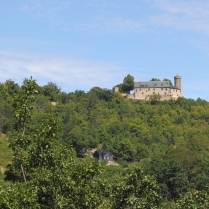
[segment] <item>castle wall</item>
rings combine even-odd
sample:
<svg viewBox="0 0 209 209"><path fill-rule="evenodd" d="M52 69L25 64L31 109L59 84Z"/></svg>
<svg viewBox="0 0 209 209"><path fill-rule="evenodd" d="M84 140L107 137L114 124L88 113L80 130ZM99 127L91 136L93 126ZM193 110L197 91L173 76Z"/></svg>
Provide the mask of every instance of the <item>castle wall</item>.
<svg viewBox="0 0 209 209"><path fill-rule="evenodd" d="M176 98L181 97L181 90L177 89L172 89L171 92L171 96L172 98Z"/></svg>
<svg viewBox="0 0 209 209"><path fill-rule="evenodd" d="M155 95L166 96L170 96L172 92L170 88L135 88L135 98L144 98L148 96Z"/></svg>
<svg viewBox="0 0 209 209"><path fill-rule="evenodd" d="M129 98L134 99L135 97L135 95L133 94L128 94L127 93L126 98Z"/></svg>
<svg viewBox="0 0 209 209"><path fill-rule="evenodd" d="M134 93L132 97L134 96L134 99L145 100L147 100L146 101L150 99L150 96L155 95L159 95L161 96L161 100L168 100L172 98L172 99L176 99L181 96L181 91L179 89L171 88L135 88ZM131 98L131 96L128 97Z"/></svg>
<svg viewBox="0 0 209 209"><path fill-rule="evenodd" d="M159 95L161 101L173 99L174 100L179 99L177 98L181 97L181 76L177 75L174 78L174 82L175 86L172 85L172 84L167 81L152 81L144 82L142 81L138 82L134 82L134 93L132 94L123 94L121 95L125 98L129 98L133 99L149 101L151 96L155 95ZM115 87L114 91L116 92L120 91L118 87Z"/></svg>

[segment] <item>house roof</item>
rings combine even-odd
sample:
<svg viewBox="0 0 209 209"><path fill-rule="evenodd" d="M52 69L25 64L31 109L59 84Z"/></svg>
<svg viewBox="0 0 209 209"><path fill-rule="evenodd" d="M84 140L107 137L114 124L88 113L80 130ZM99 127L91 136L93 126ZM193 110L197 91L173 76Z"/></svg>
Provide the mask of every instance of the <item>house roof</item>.
<svg viewBox="0 0 209 209"><path fill-rule="evenodd" d="M110 153L108 154L113 155L110 151L105 149L100 149L102 150L96 150L96 153L97 151L99 155L102 155L103 152L103 154L106 153Z"/></svg>
<svg viewBox="0 0 209 209"><path fill-rule="evenodd" d="M151 81L143 82L145 81L142 81L138 82L134 82L134 88L177 88L171 84L170 83L169 81Z"/></svg>

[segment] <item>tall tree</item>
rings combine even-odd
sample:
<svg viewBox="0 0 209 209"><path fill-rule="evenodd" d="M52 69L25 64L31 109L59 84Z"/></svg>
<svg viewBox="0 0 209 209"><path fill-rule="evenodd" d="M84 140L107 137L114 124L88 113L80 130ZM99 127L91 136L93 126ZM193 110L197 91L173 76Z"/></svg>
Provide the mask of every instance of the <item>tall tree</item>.
<svg viewBox="0 0 209 209"><path fill-rule="evenodd" d="M126 93L130 93L131 89L132 91L134 87L134 77L131 75L129 74L125 77L124 77L122 86L121 87L122 92Z"/></svg>
<svg viewBox="0 0 209 209"><path fill-rule="evenodd" d="M45 94L44 95L49 97L50 99L50 101L57 101L59 97L58 95L61 93L61 88L57 86L57 84L52 82L48 82L48 84L43 86L41 89L41 93Z"/></svg>
<svg viewBox="0 0 209 209"><path fill-rule="evenodd" d="M12 105L14 109L14 120L15 118L14 127L14 132L10 146L12 149L14 153L14 155L12 163L9 167L9 169L6 174L7 174L6 179L16 181L27 181L26 174L26 169L24 159L25 161L25 151L28 147L30 143L30 137L27 133L27 129L31 120L32 112L34 105L34 95L38 93L37 90L37 83L31 78L25 80L20 92L13 97L13 100Z"/></svg>

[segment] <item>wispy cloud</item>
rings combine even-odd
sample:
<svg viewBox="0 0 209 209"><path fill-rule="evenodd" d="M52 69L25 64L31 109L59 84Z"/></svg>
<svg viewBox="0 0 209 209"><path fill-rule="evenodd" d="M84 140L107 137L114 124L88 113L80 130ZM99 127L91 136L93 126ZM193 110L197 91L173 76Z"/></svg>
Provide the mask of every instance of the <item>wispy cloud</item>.
<svg viewBox="0 0 209 209"><path fill-rule="evenodd" d="M94 86L99 86L105 88L110 88L120 82L126 74L126 69L118 64L105 62L82 60L77 60L66 58L59 58L49 57L41 55L21 53L9 52L0 52L0 59L1 67L0 65L1 83L8 79L11 79L19 83L25 78L32 76L36 79L40 85L43 85L50 81L54 82L68 90L83 89L88 90Z"/></svg>
<svg viewBox="0 0 209 209"><path fill-rule="evenodd" d="M102 15L98 15L98 16L93 18L87 23L80 23L79 28L88 32L90 31L90 32L94 31L95 34L115 34L120 33L120 35L123 34L137 33L141 33L145 31L145 28L143 24L134 20L117 16L118 17L114 16L110 17L111 16L105 17L100 16Z"/></svg>
<svg viewBox="0 0 209 209"><path fill-rule="evenodd" d="M27 4L23 5L20 9L20 10L25 12L29 14L31 16L36 18L40 18L40 19L45 21L48 22L59 25L63 25L62 26L66 24L61 14L60 16L60 13L64 10L68 9L69 5L70 5L70 1L62 0L63 1L55 0L29 0Z"/></svg>
<svg viewBox="0 0 209 209"><path fill-rule="evenodd" d="M156 32L156 27L158 31L160 26L162 30L162 28L169 27L174 30L194 31L199 33L203 33L209 35L209 2L202 0L183 0L145 0L136 2L130 7L131 3L127 4L128 3L112 3L105 1L103 3L96 1L96 7L99 12L94 14L84 22L81 25L93 30L98 29L103 32L110 33L131 33L152 32ZM124 10L126 12L124 15Z"/></svg>
<svg viewBox="0 0 209 209"><path fill-rule="evenodd" d="M203 38L201 39L192 39L190 40L190 44L198 49L202 50L203 51L207 54L208 57L209 55L209 43L208 39L203 39Z"/></svg>
<svg viewBox="0 0 209 209"><path fill-rule="evenodd" d="M134 69L126 68L117 63L111 63L99 61L79 60L67 58L62 58L40 54L35 54L15 52L0 51L0 72L1 78L0 82L4 82L8 79L12 79L14 81L21 84L24 78L28 78L31 76L36 79L39 85L44 85L48 82L54 82L63 89L61 90L68 92L78 90L83 90L87 91L96 86L103 88L111 88L115 85L122 82L124 77L129 73L133 75L136 81L141 80L147 80L148 75L152 74L149 71L141 70L142 73L138 74L138 70ZM190 97L194 98L194 91L197 91L196 95L206 95L208 91L209 85L207 81L209 76L208 73L204 74L204 80L199 76L187 77L186 71L182 76L183 95L186 97Z"/></svg>
<svg viewBox="0 0 209 209"><path fill-rule="evenodd" d="M76 30L81 32L100 33L119 33L142 32L144 29L144 22L140 22L129 17L124 17L123 9L128 8L136 13L138 6L134 7L127 3L103 1L82 2L82 6L79 6L75 1L69 0L61 0L63 1L55 0L30 0L27 4L23 5L20 9L21 11L25 12L33 18L40 19L48 23L60 26L67 30ZM86 7L86 9L82 8Z"/></svg>
<svg viewBox="0 0 209 209"><path fill-rule="evenodd" d="M130 3L124 2L110 2L105 0L103 1L94 0L89 2L82 2L82 5L87 9L82 9L76 1L68 0L30 0L28 3L22 6L21 10L32 16L57 25L64 26L66 28L75 30L84 30L96 33L100 32L101 33L140 33L155 30L155 26L166 27L172 27L173 29L190 30L199 32L203 32L209 35L209 2L202 0L174 0L150 0L134 1ZM65 13L66 12L71 15L72 19L66 18Z"/></svg>
<svg viewBox="0 0 209 209"><path fill-rule="evenodd" d="M192 0L187 1L189 0L182 1L178 0L174 1L170 0L154 0L154 4L153 5L155 9L157 9L154 14L150 16L150 21L153 25L164 26L168 26L183 30L192 30L194 31L207 33L208 36L209 34L209 24L208 26L209 18L209 2L201 0L196 1Z"/></svg>

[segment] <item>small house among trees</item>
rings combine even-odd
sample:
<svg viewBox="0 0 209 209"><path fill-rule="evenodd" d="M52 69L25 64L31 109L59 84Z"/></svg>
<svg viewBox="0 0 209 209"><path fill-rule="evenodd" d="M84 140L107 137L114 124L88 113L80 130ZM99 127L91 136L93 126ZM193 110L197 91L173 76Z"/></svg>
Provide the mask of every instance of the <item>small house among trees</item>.
<svg viewBox="0 0 209 209"><path fill-rule="evenodd" d="M105 149L100 149L102 150L96 150L93 155L94 157L100 159L98 160L103 160L112 161L115 157L114 156L110 151Z"/></svg>

